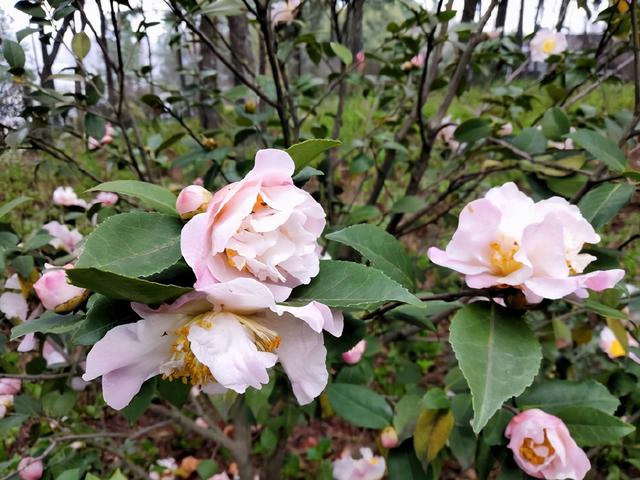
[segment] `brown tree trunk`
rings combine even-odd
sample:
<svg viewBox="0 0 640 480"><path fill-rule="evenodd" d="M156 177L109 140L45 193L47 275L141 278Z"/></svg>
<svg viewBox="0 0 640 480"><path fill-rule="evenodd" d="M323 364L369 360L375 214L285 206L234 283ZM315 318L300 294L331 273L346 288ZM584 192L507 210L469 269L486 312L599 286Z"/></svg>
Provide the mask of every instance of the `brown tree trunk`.
<svg viewBox="0 0 640 480"><path fill-rule="evenodd" d="M219 125L219 118L216 111L208 101L210 97L209 92L214 92L217 88L217 73L216 76L207 76L203 81L203 88L200 89L200 97L199 114L202 128L205 130L215 128ZM201 41L199 44L199 52L200 56L199 65L199 70L202 72L209 70L217 70L217 64L215 56L210 48L206 44ZM215 24L209 21L203 15L200 25L200 31L213 41Z"/></svg>
<svg viewBox="0 0 640 480"><path fill-rule="evenodd" d="M561 30L564 24L569 4L569 0L562 0L556 26L556 30L559 31Z"/></svg>
<svg viewBox="0 0 640 480"><path fill-rule="evenodd" d="M501 0L498 6L495 25L495 29L497 30L501 28L504 28L505 24L508 5L508 0Z"/></svg>
<svg viewBox="0 0 640 480"><path fill-rule="evenodd" d="M234 56L238 62L247 66L253 70L253 55L251 51L250 40L250 34L249 30L248 19L246 15L240 15L228 17L229 33L230 45ZM239 85L242 83L238 77L234 74L234 85Z"/></svg>
<svg viewBox="0 0 640 480"><path fill-rule="evenodd" d="M100 22L100 42L103 46L104 50L102 51L105 65L105 72L107 92L107 100L110 105L115 106L116 102L115 83L114 84L113 69L110 60L108 57L107 25L107 20L105 16L104 11L101 4L101 0L95 0L98 7Z"/></svg>
<svg viewBox="0 0 640 480"><path fill-rule="evenodd" d="M519 16L518 25L516 36L517 40L521 43L524 35L523 28L524 9L525 7L525 0L521 0Z"/></svg>
<svg viewBox="0 0 640 480"><path fill-rule="evenodd" d="M539 28L539 19L540 19L544 4L544 0L539 0L538 3L536 11L535 20L535 30L536 32Z"/></svg>
<svg viewBox="0 0 640 480"><path fill-rule="evenodd" d="M364 0L353 0L351 8L350 24L348 33L349 43L349 47L354 55L363 49L363 37L362 39L363 25Z"/></svg>
<svg viewBox="0 0 640 480"><path fill-rule="evenodd" d="M475 17L476 12L479 0L465 0L463 9L462 22L472 22Z"/></svg>

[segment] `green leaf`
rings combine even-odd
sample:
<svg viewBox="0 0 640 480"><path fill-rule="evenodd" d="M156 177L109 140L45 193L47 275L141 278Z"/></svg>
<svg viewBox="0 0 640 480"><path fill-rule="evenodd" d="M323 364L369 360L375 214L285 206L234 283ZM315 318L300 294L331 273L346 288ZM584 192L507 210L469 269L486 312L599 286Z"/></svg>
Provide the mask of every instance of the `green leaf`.
<svg viewBox="0 0 640 480"><path fill-rule="evenodd" d="M146 410L150 404L156 391L156 378L155 377L145 381L140 390L133 398L129 404L119 412L130 422L135 422Z"/></svg>
<svg viewBox="0 0 640 480"><path fill-rule="evenodd" d="M71 44L72 50L77 57L82 60L86 57L90 50L91 46L91 41L89 37L85 32L82 31L75 34L72 39Z"/></svg>
<svg viewBox="0 0 640 480"><path fill-rule="evenodd" d="M76 265L77 269L92 268L131 277L146 277L162 271L175 264L181 257L180 242L181 222L175 217L158 213L138 212L131 212L111 216L102 223L87 237L83 252Z"/></svg>
<svg viewBox="0 0 640 480"><path fill-rule="evenodd" d="M76 468L77 469L74 469L66 470L56 477L56 480L79 480L80 478L80 470Z"/></svg>
<svg viewBox="0 0 640 480"><path fill-rule="evenodd" d="M188 399L192 386L176 380L170 381L171 380L158 379L157 384L157 389L160 396L178 408L182 408Z"/></svg>
<svg viewBox="0 0 640 480"><path fill-rule="evenodd" d="M427 206L426 200L420 197L414 196L404 196L397 199L392 206L389 212L392 213L416 213L421 210Z"/></svg>
<svg viewBox="0 0 640 480"><path fill-rule="evenodd" d="M359 427L380 429L390 425L392 420L392 410L384 397L363 386L352 384L331 383L327 388L328 397L332 407L336 414L354 425Z"/></svg>
<svg viewBox="0 0 640 480"><path fill-rule="evenodd" d="M395 410L396 412L393 421L393 425L401 442L410 437L413 432L422 407L420 400L421 400L421 396L417 394L407 394L400 399L396 405Z"/></svg>
<svg viewBox="0 0 640 480"><path fill-rule="evenodd" d="M197 470L198 476L203 480L207 480L217 473L219 469L217 463L210 459L203 459L198 463Z"/></svg>
<svg viewBox="0 0 640 480"><path fill-rule="evenodd" d="M388 301L396 301L419 305L421 301L406 289L377 269L352 262L324 260L320 262L320 271L310 284L299 287L294 290L291 299L306 303L314 300L332 307L343 308L355 307L370 308Z"/></svg>
<svg viewBox="0 0 640 480"><path fill-rule="evenodd" d="M327 150L341 145L341 142L337 140L327 139L311 139L295 144L286 149L286 152L293 158L295 165L295 171L297 172L308 166L315 167L319 161L313 161L316 157Z"/></svg>
<svg viewBox="0 0 640 480"><path fill-rule="evenodd" d="M625 155L614 141L603 136L597 132L585 129L581 129L569 135L577 144L581 146L597 159L603 162L610 170L617 172L623 172L627 164L627 159Z"/></svg>
<svg viewBox="0 0 640 480"><path fill-rule="evenodd" d="M56 391L49 392L43 396L42 401L43 410L48 415L54 417L61 417L69 414L72 410L75 404L77 396L77 393L71 390L68 390L63 393Z"/></svg>
<svg viewBox="0 0 640 480"><path fill-rule="evenodd" d="M350 65L353 60L352 52L345 46L339 43L335 42L330 42L330 46L332 51L336 54L345 65Z"/></svg>
<svg viewBox="0 0 640 480"><path fill-rule="evenodd" d="M597 301L592 298L589 298L582 303L582 307L590 311L597 313L602 316L605 317L615 318L621 320L627 320L627 316L622 312L618 310L607 305L601 303Z"/></svg>
<svg viewBox="0 0 640 480"><path fill-rule="evenodd" d="M406 441L399 446L389 451L388 462L389 480L424 480L426 477L419 460L417 458L411 441Z"/></svg>
<svg viewBox="0 0 640 480"><path fill-rule="evenodd" d="M13 209L22 204L28 201L31 201L31 198L26 196L21 196L5 203L0 206L0 218L4 217L6 214L10 213Z"/></svg>
<svg viewBox="0 0 640 480"><path fill-rule="evenodd" d="M505 430L510 420L514 417L514 413L500 408L493 417L489 421L485 427L483 433L483 441L490 446L499 445L506 443L506 438L504 435Z"/></svg>
<svg viewBox="0 0 640 480"><path fill-rule="evenodd" d="M543 153L547 147L547 139L541 131L535 128L528 128L523 130L520 134L513 139L511 143L517 148L533 155Z"/></svg>
<svg viewBox="0 0 640 480"><path fill-rule="evenodd" d="M467 381L472 393L474 416L472 424L474 432L478 433L506 400L523 392L526 387L530 385L538 371L542 357L540 345L530 328L522 319L508 311L494 305L480 304L471 304L460 309L453 318L450 329L450 341L463 374Z"/></svg>
<svg viewBox="0 0 640 480"><path fill-rule="evenodd" d="M425 410L421 414L417 422L413 438L415 451L417 458L421 460L425 465L433 461L445 445L450 435L454 425L454 417L451 410Z"/></svg>
<svg viewBox="0 0 640 480"><path fill-rule="evenodd" d="M491 131L491 125L487 120L480 118L474 118L464 122L457 127L454 133L454 138L460 142L473 143L490 135Z"/></svg>
<svg viewBox="0 0 640 480"><path fill-rule="evenodd" d="M72 284L83 287L113 299L129 300L147 304L158 304L171 301L184 294L191 292L192 288L163 284L141 279L128 277L109 272L98 270L94 268L75 268L67 271L67 275Z"/></svg>
<svg viewBox="0 0 640 480"><path fill-rule="evenodd" d="M175 208L176 200L176 196L168 190L162 187L150 183L132 180L119 180L115 181L107 182L97 185L88 191L105 191L112 192L123 195L128 195L136 198L140 200L145 204L159 212L178 216Z"/></svg>
<svg viewBox="0 0 640 480"><path fill-rule="evenodd" d="M565 422L572 436L577 443L584 446L593 446L610 444L631 433L635 430L634 426L625 422L614 416L597 409L588 407L578 407L572 406L557 412L557 416Z"/></svg>
<svg viewBox="0 0 640 480"><path fill-rule="evenodd" d="M633 185L625 183L605 183L590 191L582 198L578 205L584 217L592 224L596 230L607 224L618 212L622 208L629 202L635 190Z"/></svg>
<svg viewBox="0 0 640 480"><path fill-rule="evenodd" d="M558 141L562 140L563 136L570 132L570 123L568 118L564 112L557 107L552 107L546 111L542 119L541 124L543 133L547 138Z"/></svg>
<svg viewBox="0 0 640 480"><path fill-rule="evenodd" d="M6 39L2 39L2 47L3 55L7 61L10 66L15 69L20 69L24 68L26 59L24 51L20 45L16 42L5 38Z"/></svg>
<svg viewBox="0 0 640 480"><path fill-rule="evenodd" d="M136 320L139 317L133 313L128 302L111 299L99 294L95 294L88 300L86 318L81 323L79 327L73 334L72 341L74 344L85 345L93 345L105 335L107 331L119 324L126 323Z"/></svg>
<svg viewBox="0 0 640 480"><path fill-rule="evenodd" d="M94 138L99 140L104 136L105 132L105 124L104 120L96 115L89 113L85 117L85 130L87 135Z"/></svg>
<svg viewBox="0 0 640 480"><path fill-rule="evenodd" d="M330 234L326 235L327 239L350 246L361 254L377 268L402 285L411 290L415 290L415 273L413 262L406 252L402 244L394 237L379 227L368 224L361 224L352 226Z"/></svg>
<svg viewBox="0 0 640 480"><path fill-rule="evenodd" d="M26 334L38 332L43 333L62 334L75 330L80 324L80 320L83 314L69 314L63 315L50 311L45 311L40 317L28 321L14 327L11 332L11 341Z"/></svg>
<svg viewBox="0 0 640 480"><path fill-rule="evenodd" d="M619 404L619 400L609 392L605 386L594 380L589 380L577 382L562 380L549 380L542 383L536 384L527 389L516 401L517 405L521 409L539 408L550 414L555 414L559 411L572 407L580 408L585 407L594 408L613 415Z"/></svg>

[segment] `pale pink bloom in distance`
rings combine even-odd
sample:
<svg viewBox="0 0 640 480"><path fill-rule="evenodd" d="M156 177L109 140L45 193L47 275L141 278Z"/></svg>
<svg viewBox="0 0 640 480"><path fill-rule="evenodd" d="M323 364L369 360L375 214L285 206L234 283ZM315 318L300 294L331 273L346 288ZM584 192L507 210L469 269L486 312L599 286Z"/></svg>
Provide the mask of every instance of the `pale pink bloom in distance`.
<svg viewBox="0 0 640 480"><path fill-rule="evenodd" d="M64 250L72 254L76 247L83 239L83 235L76 229L71 230L68 226L55 221L44 224L42 228L55 238L48 243L58 250Z"/></svg>
<svg viewBox="0 0 640 480"><path fill-rule="evenodd" d="M459 125L452 123L440 129L437 134L436 138L441 140L445 145L449 149L454 152L458 150L460 146L460 142L455 139L454 134ZM451 121L448 117L443 120L443 124L451 123Z"/></svg>
<svg viewBox="0 0 640 480"><path fill-rule="evenodd" d="M0 295L0 312L8 319L16 319L24 321L27 319L28 311L28 304L22 293L12 292L5 292Z"/></svg>
<svg viewBox="0 0 640 480"><path fill-rule="evenodd" d="M506 123L500 127L500 129L496 132L499 137L502 137L512 135L513 131L513 126L511 122Z"/></svg>
<svg viewBox="0 0 640 480"><path fill-rule="evenodd" d="M195 286L196 290L205 290L210 285L238 278L255 278L268 287L274 294L277 302L286 300L294 287L307 283L318 274L320 249L317 240L325 226L325 214L321 206L310 194L294 185L292 179L295 167L293 160L286 152L274 149L266 149L257 151L254 168L241 180L226 186L214 194L206 212L194 216L183 228L181 235L181 250L186 261L193 270L197 280Z"/></svg>
<svg viewBox="0 0 640 480"><path fill-rule="evenodd" d="M271 22L274 28L278 24L283 23L290 24L295 18L296 14L296 10L299 6L301 2L300 0L280 0L271 4Z"/></svg>
<svg viewBox="0 0 640 480"><path fill-rule="evenodd" d="M46 362L48 368L63 365L67 363L67 360L64 355L60 352L58 348L54 347L51 341L46 340L43 345L42 355Z"/></svg>
<svg viewBox="0 0 640 480"><path fill-rule="evenodd" d="M21 389L21 380L17 378L0 378L0 395L15 395L19 393Z"/></svg>
<svg viewBox="0 0 640 480"><path fill-rule="evenodd" d="M512 418L505 431L505 435L510 441L507 447L512 450L516 463L527 474L535 478L548 479L565 479L582 480L591 467L588 457L582 449L577 445L563 421L559 418L538 409L530 409L522 412Z"/></svg>
<svg viewBox="0 0 640 480"><path fill-rule="evenodd" d="M582 299L588 296L587 289L601 291L612 287L624 277L624 271L620 269L582 273L595 257L580 252L585 244L596 244L601 240L589 222L583 217L577 206L569 204L564 198L554 197L536 202L520 191L514 183L509 182L501 186L490 189L484 198L473 201L466 205L460 214L458 228L444 251L435 247L428 249L428 256L433 263L455 270L465 275L466 284L472 288L486 288L496 286L510 286L522 289L529 303L539 303L543 298L558 299L574 293Z"/></svg>
<svg viewBox="0 0 640 480"><path fill-rule="evenodd" d="M68 186L58 186L54 191L52 197L54 203L58 205L65 206L79 206L83 208L87 208L87 202L79 198L72 187Z"/></svg>
<svg viewBox="0 0 640 480"><path fill-rule="evenodd" d="M366 344L367 346L366 340L362 339L353 347L349 350L342 353L342 358L344 362L351 365L356 364L360 361L366 349Z"/></svg>
<svg viewBox="0 0 640 480"><path fill-rule="evenodd" d="M205 393L222 393L228 389L243 394L249 386L258 389L269 381L268 369L279 361L291 381L294 394L300 404L308 404L324 390L328 379L323 329L336 336L341 335L343 324L342 315L317 302L313 302L301 307L282 306L277 304L271 291L255 279L238 278L228 282L209 285L205 293L194 292L183 296L170 305L164 305L156 310L141 304L132 304L133 309L143 318L137 322L115 327L93 346L87 357L86 372L82 378L87 381L102 376L103 395L107 403L115 409L121 409L128 404L146 379L161 374L166 378L178 380L187 379L191 384L202 386Z"/></svg>
<svg viewBox="0 0 640 480"><path fill-rule="evenodd" d="M13 394L2 394L4 395L0 395L0 419L4 418L9 408L13 406L14 396Z"/></svg>
<svg viewBox="0 0 640 480"><path fill-rule="evenodd" d="M361 50L356 53L356 67L357 71L361 73L363 72L365 67L366 55L364 51Z"/></svg>
<svg viewBox="0 0 640 480"><path fill-rule="evenodd" d="M360 448L361 458L355 459L350 455L346 455L339 459L333 462L333 475L336 480L379 480L383 478L386 468L386 463L384 457L374 456L370 448Z"/></svg>
<svg viewBox="0 0 640 480"><path fill-rule="evenodd" d="M561 32L557 32L545 29L540 29L535 35L530 43L531 60L535 62L544 62L549 56L562 53L566 50L568 45L565 35Z"/></svg>
<svg viewBox="0 0 640 480"><path fill-rule="evenodd" d="M119 198L117 194L110 192L99 192L93 200L92 204L100 204L104 206L110 206L114 205L118 202Z"/></svg>

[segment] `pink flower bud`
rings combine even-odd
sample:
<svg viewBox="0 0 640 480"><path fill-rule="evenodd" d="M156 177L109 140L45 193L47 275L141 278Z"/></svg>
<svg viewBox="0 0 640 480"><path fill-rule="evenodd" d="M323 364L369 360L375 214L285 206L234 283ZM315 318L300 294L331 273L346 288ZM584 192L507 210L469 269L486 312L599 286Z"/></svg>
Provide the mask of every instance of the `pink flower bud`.
<svg viewBox="0 0 640 480"><path fill-rule="evenodd" d="M11 378L2 378L0 381L0 395L15 395L19 393L21 389L21 380L16 378L17 379Z"/></svg>
<svg viewBox="0 0 640 480"><path fill-rule="evenodd" d="M99 203L104 206L110 206L116 204L120 198L117 194L110 192L99 192L92 203L94 204Z"/></svg>
<svg viewBox="0 0 640 480"><path fill-rule="evenodd" d="M176 208L182 219L188 219L199 213L205 212L212 198L212 193L200 186L196 185L190 185L182 190L179 195L176 202Z"/></svg>
<svg viewBox="0 0 640 480"><path fill-rule="evenodd" d="M366 344L367 346L366 340L362 339L354 347L347 351L342 354L342 358L345 363L352 365L357 364L361 359L366 349Z"/></svg>
<svg viewBox="0 0 640 480"><path fill-rule="evenodd" d="M43 473L43 464L41 460L30 457L24 457L20 462L18 466L19 475L22 480L38 480L42 477Z"/></svg>
<svg viewBox="0 0 640 480"><path fill-rule="evenodd" d="M197 417L195 421L195 424L199 427L204 429L208 429L209 428L209 424L201 417Z"/></svg>
<svg viewBox="0 0 640 480"><path fill-rule="evenodd" d="M380 440L383 447L388 449L395 448L398 444L398 435L395 429L391 426L386 426L382 431L380 435Z"/></svg>
<svg viewBox="0 0 640 480"><path fill-rule="evenodd" d="M73 310L85 300L88 294L88 290L69 284L65 269L72 268L70 264L62 268L56 268L46 264L45 267L56 269L46 270L34 285L34 289L37 295L47 310L52 310L59 313Z"/></svg>

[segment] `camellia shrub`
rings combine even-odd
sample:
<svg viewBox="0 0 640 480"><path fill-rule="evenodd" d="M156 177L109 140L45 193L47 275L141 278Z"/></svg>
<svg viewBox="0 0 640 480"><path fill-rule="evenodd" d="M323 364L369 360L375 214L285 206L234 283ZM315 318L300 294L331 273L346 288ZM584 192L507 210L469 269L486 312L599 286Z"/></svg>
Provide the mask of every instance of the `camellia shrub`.
<svg viewBox="0 0 640 480"><path fill-rule="evenodd" d="M313 1L167 1L160 21L148 20L146 6L124 1L96 2L95 10L81 1L17 1L15 9L28 17L29 28L2 34L2 79L19 90L22 106L0 121L4 199L0 207L1 334L0 339L0 478L83 480L132 478L273 479L628 479L640 477L640 368L638 270L640 151L640 2L562 2L556 27L505 32L506 1L466 2L458 13L451 2ZM570 4L599 28L596 41L576 48L563 27ZM40 40L42 64L28 62L27 37ZM71 67L55 61L61 44L74 61ZM169 40L153 48L160 26Z"/></svg>

